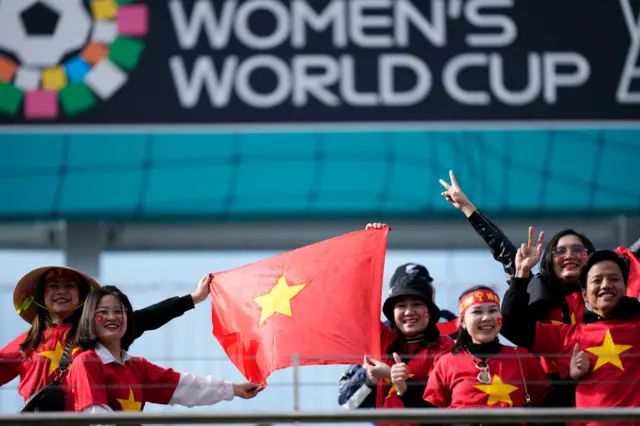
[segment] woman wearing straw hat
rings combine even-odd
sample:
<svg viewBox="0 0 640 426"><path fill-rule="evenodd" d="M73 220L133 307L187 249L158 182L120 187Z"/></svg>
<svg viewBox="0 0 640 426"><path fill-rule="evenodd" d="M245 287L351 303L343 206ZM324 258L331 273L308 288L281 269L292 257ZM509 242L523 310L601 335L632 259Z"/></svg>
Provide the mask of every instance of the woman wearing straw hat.
<svg viewBox="0 0 640 426"><path fill-rule="evenodd" d="M18 283L14 292L14 305L19 315L32 326L28 331L20 335L0 351L0 386L20 376L18 391L27 402L21 411L61 411L74 409L73 398L70 392L64 392L65 372L78 351L76 332L83 304L90 291L101 286L97 281L81 271L62 266L47 266L35 269L24 276ZM190 309L208 297L210 276L201 279L195 292L190 295L171 298L133 313L136 320L135 338L139 337L146 331L157 329Z"/></svg>

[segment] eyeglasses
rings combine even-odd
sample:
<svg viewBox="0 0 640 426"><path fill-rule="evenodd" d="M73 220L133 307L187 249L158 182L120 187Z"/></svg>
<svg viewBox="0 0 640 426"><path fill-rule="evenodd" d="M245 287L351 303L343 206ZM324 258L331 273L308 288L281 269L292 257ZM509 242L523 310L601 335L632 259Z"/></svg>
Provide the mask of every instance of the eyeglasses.
<svg viewBox="0 0 640 426"><path fill-rule="evenodd" d="M552 249L552 254L557 257L563 256L569 253L579 255L586 255L588 251L586 247L582 245L574 245L567 247L563 246L559 246Z"/></svg>
<svg viewBox="0 0 640 426"><path fill-rule="evenodd" d="M111 310L107 309L98 309L100 310L96 310L95 315L96 320L101 321L111 316L115 317L116 318L123 318L125 311L121 309L115 309Z"/></svg>

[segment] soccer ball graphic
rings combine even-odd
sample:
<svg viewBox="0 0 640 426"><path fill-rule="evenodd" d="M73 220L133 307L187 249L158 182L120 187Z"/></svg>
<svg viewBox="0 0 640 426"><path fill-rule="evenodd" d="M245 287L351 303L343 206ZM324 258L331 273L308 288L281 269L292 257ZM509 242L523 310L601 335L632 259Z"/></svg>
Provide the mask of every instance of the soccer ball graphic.
<svg viewBox="0 0 640 426"><path fill-rule="evenodd" d="M0 114L12 116L20 120L57 120L61 115L73 116L91 109L100 103L111 99L129 81L129 75L138 65L145 47L144 39L148 32L148 0L0 0Z"/></svg>
<svg viewBox="0 0 640 426"><path fill-rule="evenodd" d="M13 55L22 65L37 67L51 67L59 64L65 55L78 50L83 47L89 35L92 24L92 20L82 0L0 0L0 50Z"/></svg>

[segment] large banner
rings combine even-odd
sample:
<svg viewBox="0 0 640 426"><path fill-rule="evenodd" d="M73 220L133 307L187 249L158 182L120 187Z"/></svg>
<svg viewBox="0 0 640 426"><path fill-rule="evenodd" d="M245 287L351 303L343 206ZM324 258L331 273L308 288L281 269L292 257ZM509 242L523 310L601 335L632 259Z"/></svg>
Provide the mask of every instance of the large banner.
<svg viewBox="0 0 640 426"><path fill-rule="evenodd" d="M634 0L120 0L0 0L0 121L5 124L43 123L184 124L295 123L487 121L607 121L640 118L640 1Z"/></svg>

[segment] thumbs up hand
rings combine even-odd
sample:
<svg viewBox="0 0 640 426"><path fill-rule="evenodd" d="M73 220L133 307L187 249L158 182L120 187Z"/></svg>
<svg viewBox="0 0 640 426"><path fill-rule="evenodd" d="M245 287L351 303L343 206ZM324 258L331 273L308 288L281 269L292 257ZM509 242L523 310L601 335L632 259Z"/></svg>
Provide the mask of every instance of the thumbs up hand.
<svg viewBox="0 0 640 426"><path fill-rule="evenodd" d="M406 363L402 362L401 358L397 353L393 353L393 356L395 363L391 368L391 372L390 373L392 382L395 386L399 395L401 395L405 393L407 389L407 381L409 377L409 371Z"/></svg>
<svg viewBox="0 0 640 426"><path fill-rule="evenodd" d="M570 375L574 380L578 380L585 376L589 372L591 365L591 363L584 351L579 351L579 346L576 342L572 356L570 364Z"/></svg>

